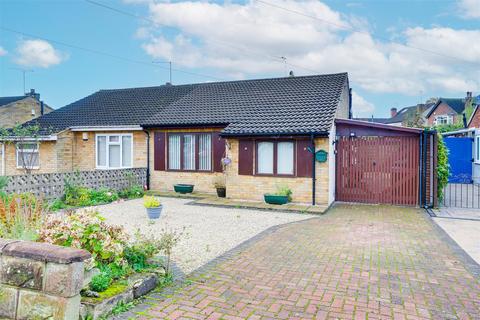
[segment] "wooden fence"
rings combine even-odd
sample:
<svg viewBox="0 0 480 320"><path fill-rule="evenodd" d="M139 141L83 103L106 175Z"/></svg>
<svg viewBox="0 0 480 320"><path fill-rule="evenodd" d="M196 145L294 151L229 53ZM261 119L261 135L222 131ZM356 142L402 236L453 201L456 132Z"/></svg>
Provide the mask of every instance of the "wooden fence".
<svg viewBox="0 0 480 320"><path fill-rule="evenodd" d="M9 176L8 184L4 191L8 193L19 193L30 192L34 194L48 199L61 197L64 193L65 183L65 179L73 179L77 180L79 184L86 187L95 189L104 187L118 191L124 189L133 184L146 185L146 168L132 168L130 169L104 170L83 171L59 173L52 173L24 175Z"/></svg>

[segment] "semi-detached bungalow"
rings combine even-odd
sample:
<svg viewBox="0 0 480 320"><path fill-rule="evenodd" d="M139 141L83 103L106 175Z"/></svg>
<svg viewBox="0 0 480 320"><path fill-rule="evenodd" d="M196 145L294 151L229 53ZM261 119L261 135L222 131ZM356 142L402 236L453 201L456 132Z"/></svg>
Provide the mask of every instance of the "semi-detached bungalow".
<svg viewBox="0 0 480 320"><path fill-rule="evenodd" d="M147 167L149 186L151 190L172 190L175 183L194 184L197 192L214 192L214 182L219 179L226 179L227 197L235 199L260 200L265 192L274 192L278 186L288 186L293 192L293 201L326 205L334 201L335 185L335 158L334 147L336 118L349 118L351 113L351 99L347 73L182 85L165 85L154 87L102 90L30 122L40 126L42 137L37 149L6 144L4 175L23 174L17 160L20 152L38 152L38 159L33 166L33 173L66 172L76 170L103 170L138 167ZM323 150L329 154L325 162L316 162L312 151Z"/></svg>

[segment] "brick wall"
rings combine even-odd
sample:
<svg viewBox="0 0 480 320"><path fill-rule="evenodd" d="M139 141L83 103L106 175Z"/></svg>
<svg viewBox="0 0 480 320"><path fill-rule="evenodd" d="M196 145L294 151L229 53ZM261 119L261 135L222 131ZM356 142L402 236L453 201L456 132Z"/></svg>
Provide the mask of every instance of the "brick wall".
<svg viewBox="0 0 480 320"><path fill-rule="evenodd" d="M479 111L480 107L476 107L473 115L472 116L470 123L468 124L468 128L480 128L480 113Z"/></svg>
<svg viewBox="0 0 480 320"><path fill-rule="evenodd" d="M220 173L155 171L154 168L153 151L153 131L151 131L151 154L150 165L151 171L150 186L152 190L173 190L173 185L178 183L195 184L195 191L206 193L215 193L214 183L224 175L226 182L228 198L235 199L263 201L263 193L275 192L278 185L285 185L293 190L293 202L311 203L312 197L312 179L308 177L289 178L283 177L271 177L238 175L238 139L227 139L226 154L233 161L227 167L224 174ZM316 196L317 204L328 204L329 198L329 167L328 162L321 164L317 162L316 167ZM210 132L219 131L219 128L205 128L203 129L188 129L182 130L176 129L156 130L162 132ZM328 138L316 138L316 150L322 149L328 151Z"/></svg>
<svg viewBox="0 0 480 320"><path fill-rule="evenodd" d="M153 139L155 131L160 132L211 132L220 131L219 128L197 128L193 129L170 129L150 131L150 166L151 170L150 181L150 188L153 190L158 190L165 191L163 190L173 191L173 185L181 183L186 184L195 184L194 190L203 193L215 193L214 184L216 180L221 178L223 174L222 173L208 172L184 172L158 171L154 170L154 144Z"/></svg>
<svg viewBox="0 0 480 320"><path fill-rule="evenodd" d="M38 169L32 170L32 173L47 173L56 172L57 168L57 159L55 149L56 145L55 141L44 141L39 144L40 165ZM25 171L21 168L17 168L16 163L16 146L13 144L5 144L5 175L18 175L25 174Z"/></svg>
<svg viewBox="0 0 480 320"><path fill-rule="evenodd" d="M40 103L34 98L29 97L24 99L10 104L1 108L0 109L0 127L7 127L7 128L15 126L16 124L20 124L33 119L40 116L41 112ZM52 112L52 109L44 105L44 113ZM32 116L32 109L35 110L35 116Z"/></svg>
<svg viewBox="0 0 480 320"><path fill-rule="evenodd" d="M112 134L119 133L133 133L133 168L146 167L147 161L146 134L142 131L126 132L128 131L116 132L88 132L88 140L83 140L82 132L73 132L68 130L57 134L57 141L44 141L40 142L39 150L40 158L40 168L32 170L32 173L44 173L67 172L75 170L93 170L96 168L95 157L95 135L102 133ZM16 168L16 153L14 144L6 144L5 149L5 175L20 175L25 174L24 170Z"/></svg>
<svg viewBox="0 0 480 320"><path fill-rule="evenodd" d="M453 123L455 123L458 121L462 121L462 115L458 115L452 108L442 101L437 107L435 110L426 121L429 126L433 126L435 121L435 116L440 115L453 115Z"/></svg>
<svg viewBox="0 0 480 320"><path fill-rule="evenodd" d="M293 192L293 202L311 203L312 199L312 179L309 177L298 177L292 178L278 177L251 176L238 174L238 139L228 139L227 150L227 155L231 158L232 162L226 169L227 193L227 197L235 199L240 199L262 201L264 193L274 193L278 185L287 185ZM316 204L328 204L329 196L329 167L327 162L323 163L316 163ZM328 138L317 138L315 141L317 151L322 149L328 152Z"/></svg>
<svg viewBox="0 0 480 320"><path fill-rule="evenodd" d="M88 132L88 141L83 141L83 132L73 132L73 165L74 169L85 170L92 170L96 168L95 157L95 136L98 134L110 134L133 133L133 167L146 167L147 162L146 139L146 134L142 131L135 131L131 132L125 131L119 131L117 132Z"/></svg>

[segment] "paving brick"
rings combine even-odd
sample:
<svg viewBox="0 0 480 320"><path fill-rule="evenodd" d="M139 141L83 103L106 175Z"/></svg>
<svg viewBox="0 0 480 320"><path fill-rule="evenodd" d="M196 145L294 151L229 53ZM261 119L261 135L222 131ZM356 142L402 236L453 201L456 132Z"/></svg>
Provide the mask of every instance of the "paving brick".
<svg viewBox="0 0 480 320"><path fill-rule="evenodd" d="M209 269L193 274L193 278L202 276L202 280L177 289L172 298L157 296L152 301L156 306L144 312L144 317L158 318L163 313L166 319L282 319L367 319L371 320L390 319L480 319L480 279L472 274L453 249L437 232L432 223L419 209L382 206L367 206L337 205L322 217L284 226L211 265Z"/></svg>

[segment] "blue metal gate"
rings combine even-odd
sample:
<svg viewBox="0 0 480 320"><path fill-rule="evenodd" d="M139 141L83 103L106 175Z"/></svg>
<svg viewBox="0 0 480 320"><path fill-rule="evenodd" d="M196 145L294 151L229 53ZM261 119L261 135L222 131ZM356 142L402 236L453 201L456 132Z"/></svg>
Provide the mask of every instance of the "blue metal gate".
<svg viewBox="0 0 480 320"><path fill-rule="evenodd" d="M472 153L473 139L468 137L445 137L444 140L446 146L449 151L448 160L450 167L450 173L448 181L449 183L453 183L470 184L473 182L472 177Z"/></svg>

